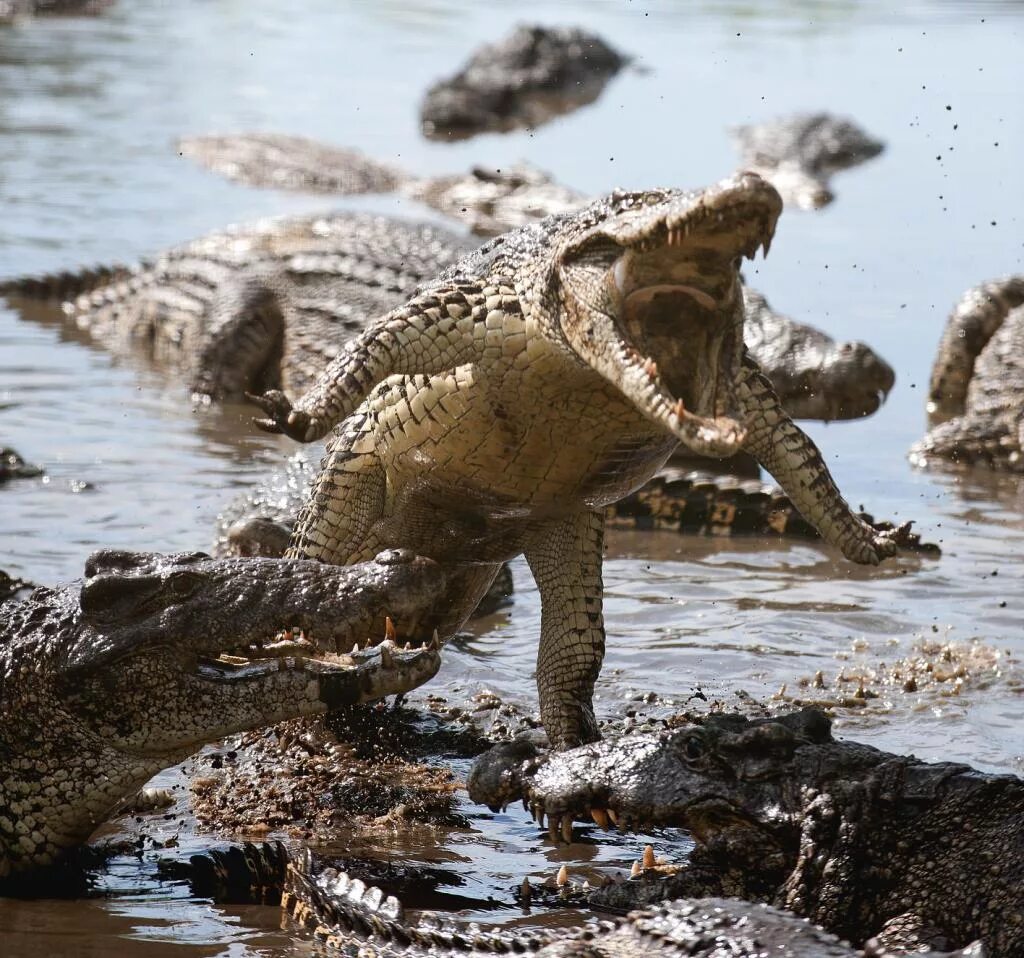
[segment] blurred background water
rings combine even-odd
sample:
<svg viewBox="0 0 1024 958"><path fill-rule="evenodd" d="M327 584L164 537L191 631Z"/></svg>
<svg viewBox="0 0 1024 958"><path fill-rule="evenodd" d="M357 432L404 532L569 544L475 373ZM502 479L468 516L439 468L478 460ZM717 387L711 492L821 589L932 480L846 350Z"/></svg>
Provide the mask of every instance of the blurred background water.
<svg viewBox="0 0 1024 958"><path fill-rule="evenodd" d="M740 693L763 698L807 675L908 656L918 640L980 640L1011 663L988 683L956 697L908 696L842 717L841 729L887 748L1020 773L1024 744L1014 660L1023 653L1022 488L1013 478L915 473L905 461L906 448L922 434L928 373L946 314L965 288L1023 268L1024 247L1022 2L958 2L524 2L509 8L454 0L272 3L261 0L123 0L100 18L26 21L0 29L0 277L137 258L230 223L269 214L345 206L437 218L408 199L356 197L346 202L243 188L202 171L174 150L175 137L191 133L269 130L322 138L426 175L529 160L571 186L595 194L616 186L703 185L736 168L727 127L806 109L849 115L888 145L881 157L835 178L836 202L821 212L784 214L769 259L748 268L748 277L778 309L837 336L866 340L897 369L898 381L883 410L866 421L809 427L850 500L888 518L915 519L924 537L943 544L939 561L908 558L866 571L808 543L685 540L669 535L612 534L606 573L609 650L596 704L603 715L617 714L642 691L683 701L695 689L728 700ZM113 358L46 313L21 316L0 304L0 440L46 468L46 480L10 483L0 491L0 567L42 583L74 578L90 550L106 545L168 550L206 546L219 508L293 449L289 443L253 431L244 405L193 409L182 385L135 361ZM454 72L476 46L533 21L584 25L636 59L593 104L538 129L448 144L427 141L418 133L418 102L432 81ZM139 874L129 867L113 899L82 903L0 903L0 929L7 954L116 954L278 955L302 952L269 909L221 909L189 900L181 889L135 890ZM637 847L615 836L557 851L513 813L428 847L366 848L367 853L454 860L476 893L509 900L509 887L584 848L601 860L627 861ZM465 694L486 687L529 707L540 607L521 561L514 605L451 646L433 692Z"/></svg>

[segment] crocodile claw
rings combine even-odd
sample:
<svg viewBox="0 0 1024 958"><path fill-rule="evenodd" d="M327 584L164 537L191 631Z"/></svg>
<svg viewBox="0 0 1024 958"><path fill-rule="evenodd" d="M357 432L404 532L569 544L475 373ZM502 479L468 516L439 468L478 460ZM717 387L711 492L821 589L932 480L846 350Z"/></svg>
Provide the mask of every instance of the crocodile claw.
<svg viewBox="0 0 1024 958"><path fill-rule="evenodd" d="M307 442L318 437L315 431L315 425L308 414L301 410L294 409L291 402L285 394L279 390L270 390L260 395L246 393L246 398L255 404L267 414L267 418L254 418L253 422L259 428L269 433L284 434L298 441Z"/></svg>

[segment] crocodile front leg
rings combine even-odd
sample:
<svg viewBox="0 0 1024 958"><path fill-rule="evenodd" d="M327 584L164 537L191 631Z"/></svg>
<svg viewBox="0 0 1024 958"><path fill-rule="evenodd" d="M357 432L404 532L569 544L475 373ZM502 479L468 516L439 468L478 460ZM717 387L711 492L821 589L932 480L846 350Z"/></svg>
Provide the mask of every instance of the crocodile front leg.
<svg viewBox="0 0 1024 958"><path fill-rule="evenodd" d="M536 673L542 723L553 746L564 750L600 738L592 703L594 685L604 656L605 636L602 609L603 586L601 576L604 516L596 512L584 512L543 527L524 552L539 589L542 609L541 634Z"/></svg>
<svg viewBox="0 0 1024 958"><path fill-rule="evenodd" d="M295 405L278 389L251 398L268 416L254 421L267 432L283 433L300 442L311 442L320 438L354 411L374 386L394 374L436 375L482 357L488 328L497 329L506 313L520 308L511 287L464 284L423 293L374 324L363 335L349 342L305 395Z"/></svg>
<svg viewBox="0 0 1024 958"><path fill-rule="evenodd" d="M888 535L879 533L869 524L855 515L841 494L813 441L786 414L770 383L753 361L746 357L742 367L737 388L737 397L741 405L748 431L744 446L776 480L802 515L818 530L825 541L838 547L849 560L864 564L878 564L881 559L896 554L897 545Z"/></svg>

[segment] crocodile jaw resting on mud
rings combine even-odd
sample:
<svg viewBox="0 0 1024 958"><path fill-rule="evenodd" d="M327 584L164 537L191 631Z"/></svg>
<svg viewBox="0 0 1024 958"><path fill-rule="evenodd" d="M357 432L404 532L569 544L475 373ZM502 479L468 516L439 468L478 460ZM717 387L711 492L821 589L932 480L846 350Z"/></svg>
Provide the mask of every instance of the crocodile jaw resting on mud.
<svg viewBox="0 0 1024 958"><path fill-rule="evenodd" d="M980 937L990 958L1012 958L1024 950L1024 782L1015 776L982 774L961 764L932 764L832 738L828 718L815 708L774 719L751 721L736 715L715 715L661 732L631 735L544 757L522 740L498 746L478 759L469 777L470 797L495 808L523 798L539 821L547 816L551 835L570 838L573 817L626 828L684 827L698 843L687 866L669 879L626 883L594 893L605 903L624 908L675 895L735 895L787 908L856 943L874 937L886 946L962 947Z"/></svg>
<svg viewBox="0 0 1024 958"><path fill-rule="evenodd" d="M541 592L542 620L537 672L542 720L552 741L564 747L598 737L591 696L604 651L601 573L604 507L636 490L656 472L679 443L703 456L747 451L772 473L808 521L853 561L873 564L896 552L896 545L851 513L811 440L791 422L761 371L743 350L739 262L769 244L782 204L775 190L754 174L740 174L701 191L658 190L613 194L574 214L553 217L484 244L348 345L313 389L295 405L275 391L256 399L267 415L260 426L311 442L345 419L331 441L319 476L296 525L288 555L344 564L362 560L389 546L404 545L443 563L449 586L433 623L446 636L463 624L503 562L524 553Z"/></svg>
<svg viewBox="0 0 1024 958"><path fill-rule="evenodd" d="M444 582L437 565L402 551L388 552L361 566L342 568L302 561L255 559L214 560L197 552L170 556L105 550L89 557L83 581L58 589L37 589L23 603L4 603L0 645L0 877L55 861L62 852L87 839L97 824L159 770L182 760L202 745L232 733L410 690L432 677L440 664L436 647L399 650L391 641L359 653L353 648L370 636L384 635L385 613L412 627ZM298 639L280 632L303 629Z"/></svg>

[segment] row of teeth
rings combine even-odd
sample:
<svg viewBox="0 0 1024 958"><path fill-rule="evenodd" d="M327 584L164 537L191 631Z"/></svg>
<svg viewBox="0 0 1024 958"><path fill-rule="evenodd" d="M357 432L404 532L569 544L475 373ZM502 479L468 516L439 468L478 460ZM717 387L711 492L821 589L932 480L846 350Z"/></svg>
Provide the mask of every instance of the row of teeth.
<svg viewBox="0 0 1024 958"><path fill-rule="evenodd" d="M317 650L312 643L310 634L302 630L285 629L275 640L264 645L258 640L249 645L246 652L266 656L281 658L298 654L309 654L316 653L317 657L326 658L329 653ZM415 647L408 640L401 649L396 642L397 631L391 618L385 617L385 639L377 645L367 642L365 649L379 651L383 666L388 669L393 663L393 653L397 651L440 651L441 643L438 631L435 629L431 639ZM225 664L237 665L246 664L250 657L230 653L221 653L217 659ZM361 651L361 646L357 641L347 654L356 655Z"/></svg>
<svg viewBox="0 0 1024 958"><path fill-rule="evenodd" d="M633 862L630 871L629 878L638 878L646 872L668 864L666 859L656 856L652 845L647 844L644 849L641 858ZM586 878L579 887L575 887L571 884L567 865L563 864L556 873L553 885L562 892L579 891L586 893L596 887ZM528 877L523 879L520 890L521 898L528 902L532 896L532 886ZM605 887L616 882L609 876L597 876L598 887ZM551 878L544 883L550 886Z"/></svg>
<svg viewBox="0 0 1024 958"><path fill-rule="evenodd" d="M528 811L537 825L544 829L547 814L547 827L550 839L557 843L559 839L568 844L572 843L572 828L574 817L571 813L562 815L546 813L542 803L524 798L523 803L524 810ZM646 822L633 821L609 808L595 807L585 809L595 823L605 832L615 828L622 833L645 830Z"/></svg>
<svg viewBox="0 0 1024 958"><path fill-rule="evenodd" d="M759 240L756 236L750 241L743 251L748 258L753 259L759 249L763 249L763 256L767 257L770 250L772 239L770 232L767 228L767 224L762 224L761 234L763 238ZM667 228L667 245L682 245L691 231L692 223L686 223L680 226ZM723 219L723 214L718 214L719 221Z"/></svg>

